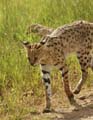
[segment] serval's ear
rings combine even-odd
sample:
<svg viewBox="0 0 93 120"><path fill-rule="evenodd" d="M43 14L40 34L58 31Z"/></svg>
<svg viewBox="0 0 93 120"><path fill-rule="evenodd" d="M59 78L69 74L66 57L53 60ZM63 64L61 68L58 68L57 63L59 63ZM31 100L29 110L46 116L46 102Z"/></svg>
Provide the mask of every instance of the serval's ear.
<svg viewBox="0 0 93 120"><path fill-rule="evenodd" d="M30 42L26 41L22 41L23 46L27 48L31 48L31 46Z"/></svg>
<svg viewBox="0 0 93 120"><path fill-rule="evenodd" d="M52 33L54 30L53 28L49 28L45 26L38 24L32 24L32 25L28 27L26 33L27 35L31 33L35 33L41 36L45 36Z"/></svg>

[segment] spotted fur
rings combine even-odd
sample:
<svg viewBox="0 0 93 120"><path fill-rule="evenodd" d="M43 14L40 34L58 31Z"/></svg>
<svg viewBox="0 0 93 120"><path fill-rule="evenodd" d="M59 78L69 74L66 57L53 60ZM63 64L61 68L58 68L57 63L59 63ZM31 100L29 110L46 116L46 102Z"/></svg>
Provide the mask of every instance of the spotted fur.
<svg viewBox="0 0 93 120"><path fill-rule="evenodd" d="M83 84L86 80L87 76L87 68L90 67L93 69L93 56L92 52L93 44L93 23L90 23L86 21L78 21L68 25L66 25L58 28L54 30L48 35L44 36L40 42L41 43L33 44L27 43L25 42L24 44L27 49L28 59L31 65L33 65L40 64L42 73L42 77L44 82L46 94L46 107L45 112L49 112L51 108L51 86L50 75L52 66L54 66L58 68L62 73L63 80L64 86L65 91L68 98L71 104L73 104L74 100L74 96L73 93L78 94L80 91ZM68 74L68 67L65 61L68 55L73 52L76 53L78 59L81 66L82 74L82 78L78 83L74 91L75 92L72 92L69 85Z"/></svg>

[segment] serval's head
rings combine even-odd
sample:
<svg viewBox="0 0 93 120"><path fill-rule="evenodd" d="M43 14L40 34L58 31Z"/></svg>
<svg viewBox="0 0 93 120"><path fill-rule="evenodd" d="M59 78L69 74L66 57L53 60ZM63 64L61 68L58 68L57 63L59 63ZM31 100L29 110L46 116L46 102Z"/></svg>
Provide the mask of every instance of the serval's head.
<svg viewBox="0 0 93 120"><path fill-rule="evenodd" d="M30 44L29 42L25 41L22 42L24 46L26 49L27 53L27 57L29 61L32 66L39 64L40 64L40 61L42 57L42 45L38 43L34 44Z"/></svg>

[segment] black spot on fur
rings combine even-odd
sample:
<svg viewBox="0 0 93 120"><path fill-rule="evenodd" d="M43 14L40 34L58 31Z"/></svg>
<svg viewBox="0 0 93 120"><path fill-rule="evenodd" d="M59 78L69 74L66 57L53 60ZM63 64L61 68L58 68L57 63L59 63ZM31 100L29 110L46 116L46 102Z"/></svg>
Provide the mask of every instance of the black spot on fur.
<svg viewBox="0 0 93 120"><path fill-rule="evenodd" d="M45 74L50 74L50 72L43 70L42 69L42 73Z"/></svg>
<svg viewBox="0 0 93 120"><path fill-rule="evenodd" d="M45 79L47 78L43 78L43 79L45 83L49 83L50 85L50 79L49 78Z"/></svg>
<svg viewBox="0 0 93 120"><path fill-rule="evenodd" d="M62 71L64 67L62 67L58 70Z"/></svg>
<svg viewBox="0 0 93 120"><path fill-rule="evenodd" d="M68 72L68 70L64 72L62 74L63 78Z"/></svg>
<svg viewBox="0 0 93 120"><path fill-rule="evenodd" d="M39 43L43 45L46 43L42 41Z"/></svg>

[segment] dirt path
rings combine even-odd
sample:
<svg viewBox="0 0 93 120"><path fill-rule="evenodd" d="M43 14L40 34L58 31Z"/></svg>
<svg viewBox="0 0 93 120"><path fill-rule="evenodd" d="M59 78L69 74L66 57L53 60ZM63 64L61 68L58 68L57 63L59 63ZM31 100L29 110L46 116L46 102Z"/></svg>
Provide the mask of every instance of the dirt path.
<svg viewBox="0 0 93 120"><path fill-rule="evenodd" d="M37 112L38 113L32 113L28 115L27 115L22 119L25 120L93 120L93 90L89 91L88 91L82 95L80 95L77 97L77 101L82 107L78 110L74 110L73 107L67 108L58 109L51 113L45 113L45 114Z"/></svg>

